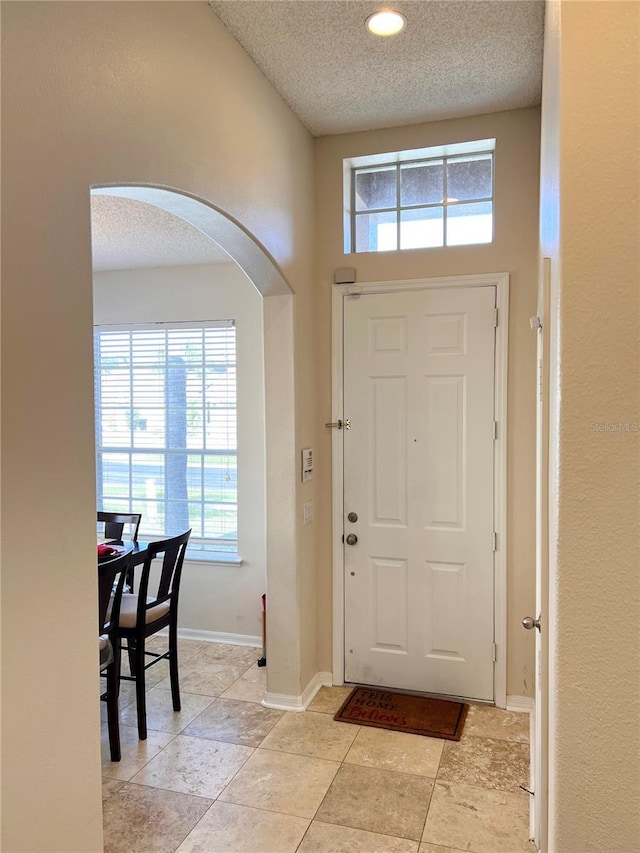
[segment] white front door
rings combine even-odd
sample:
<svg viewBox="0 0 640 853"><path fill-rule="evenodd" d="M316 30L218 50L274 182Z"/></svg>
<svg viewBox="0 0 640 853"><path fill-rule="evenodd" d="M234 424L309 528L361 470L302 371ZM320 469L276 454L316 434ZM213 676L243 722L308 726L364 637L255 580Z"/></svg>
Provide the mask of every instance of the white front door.
<svg viewBox="0 0 640 853"><path fill-rule="evenodd" d="M350 431L344 431L345 635L345 681L493 701L494 697L494 415L495 285L428 289L347 297L344 306L344 415L352 421Z"/></svg>

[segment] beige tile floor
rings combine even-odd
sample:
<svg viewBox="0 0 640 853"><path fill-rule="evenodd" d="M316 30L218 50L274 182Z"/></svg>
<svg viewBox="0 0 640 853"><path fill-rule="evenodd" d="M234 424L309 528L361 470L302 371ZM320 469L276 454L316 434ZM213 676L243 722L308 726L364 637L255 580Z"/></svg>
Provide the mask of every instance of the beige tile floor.
<svg viewBox="0 0 640 853"><path fill-rule="evenodd" d="M124 684L121 696L122 762L110 763L106 725L103 721L103 788L105 853L434 853L535 853L528 839L528 796L518 786L528 784L528 716L472 704L460 743L335 722L332 718L350 688L322 688L305 713L285 713L261 707L266 671L257 667L258 649L181 640L180 645L182 712L173 713L165 663L151 669L148 690L148 740L139 742L135 725L135 701L131 684ZM149 646L161 648L165 640L154 637Z"/></svg>

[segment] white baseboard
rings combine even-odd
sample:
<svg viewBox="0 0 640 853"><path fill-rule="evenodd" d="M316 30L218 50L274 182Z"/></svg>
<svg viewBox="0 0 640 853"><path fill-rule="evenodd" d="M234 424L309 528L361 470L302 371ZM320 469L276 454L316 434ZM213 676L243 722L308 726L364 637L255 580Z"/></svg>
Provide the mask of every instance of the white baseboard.
<svg viewBox="0 0 640 853"><path fill-rule="evenodd" d="M516 712L524 712L533 714L535 707L535 700L531 697L512 695L507 695L506 710Z"/></svg>
<svg viewBox="0 0 640 853"><path fill-rule="evenodd" d="M299 712L306 709L322 686L333 686L332 672L319 672L311 680L301 695L295 696L267 692L262 702L263 706L279 710ZM535 709L535 701L532 697L509 695L507 697L506 710L521 713L528 713L533 717Z"/></svg>
<svg viewBox="0 0 640 853"><path fill-rule="evenodd" d="M332 686L332 673L328 672L318 672L311 680L303 692L298 696L293 696L286 694L281 694L266 692L262 702L262 706L273 709L294 712L301 712L306 710L306 709L322 686Z"/></svg>
<svg viewBox="0 0 640 853"><path fill-rule="evenodd" d="M261 650L262 647L262 638L258 636L219 632L214 632L197 629L179 628L177 632L179 639L202 641L207 642L246 646L254 646ZM164 629L158 632L158 634L168 636L168 629Z"/></svg>

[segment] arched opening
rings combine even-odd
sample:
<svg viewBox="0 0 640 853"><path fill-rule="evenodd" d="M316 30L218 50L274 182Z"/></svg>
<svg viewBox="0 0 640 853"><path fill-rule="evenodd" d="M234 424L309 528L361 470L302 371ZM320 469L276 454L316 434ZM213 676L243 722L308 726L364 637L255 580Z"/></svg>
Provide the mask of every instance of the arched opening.
<svg viewBox="0 0 640 853"><path fill-rule="evenodd" d="M268 692L299 694L297 619L277 618L282 611L291 614L295 603L295 464L292 291L272 257L243 226L221 210L195 197L167 188L131 185L94 187L91 191L93 196L108 196L142 202L179 217L216 243L244 273L262 297L263 354L264 360L265 527L266 585L269 595L268 658Z"/></svg>
<svg viewBox="0 0 640 853"><path fill-rule="evenodd" d="M197 228L221 246L243 270L263 296L292 295L292 290L273 258L267 251L237 220L218 208L192 195L168 188L135 185L93 187L91 191L93 195L108 195L137 200L154 205L181 218Z"/></svg>

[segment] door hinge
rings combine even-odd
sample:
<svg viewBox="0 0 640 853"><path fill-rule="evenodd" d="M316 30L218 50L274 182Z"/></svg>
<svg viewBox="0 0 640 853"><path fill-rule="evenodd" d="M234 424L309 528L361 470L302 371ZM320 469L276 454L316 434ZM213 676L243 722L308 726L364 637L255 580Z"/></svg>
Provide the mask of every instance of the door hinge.
<svg viewBox="0 0 640 853"><path fill-rule="evenodd" d="M497 533L495 530L493 533L493 550L494 552L498 550L497 544L498 545Z"/></svg>
<svg viewBox="0 0 640 853"><path fill-rule="evenodd" d="M495 307L494 326L496 329L499 325L499 309Z"/></svg>
<svg viewBox="0 0 640 853"><path fill-rule="evenodd" d="M497 441L498 435L498 422L494 420L493 423L493 439Z"/></svg>
<svg viewBox="0 0 640 853"><path fill-rule="evenodd" d="M494 643L492 643L492 660L494 663L497 662L497 645L494 641Z"/></svg>

